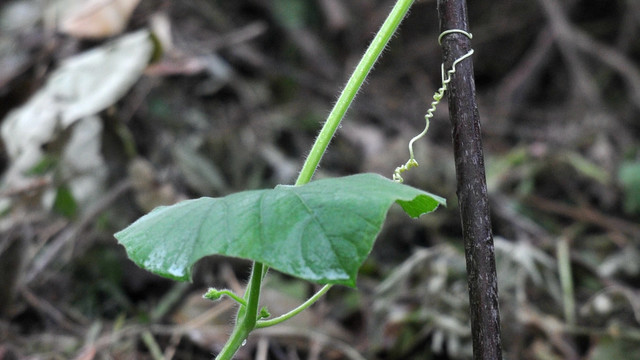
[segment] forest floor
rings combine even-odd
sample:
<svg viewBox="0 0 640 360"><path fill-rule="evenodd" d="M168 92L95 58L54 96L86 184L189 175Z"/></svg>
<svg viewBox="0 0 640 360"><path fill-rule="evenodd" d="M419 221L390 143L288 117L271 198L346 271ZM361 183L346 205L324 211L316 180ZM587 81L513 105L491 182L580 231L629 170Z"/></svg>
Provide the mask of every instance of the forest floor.
<svg viewBox="0 0 640 360"><path fill-rule="evenodd" d="M251 265L244 260L214 257L198 262L192 283L178 283L150 274L134 265L112 235L155 207L201 196L221 196L240 191L293 183L321 125L354 66L395 2L391 0L326 0L166 1L137 0L61 1L23 0L0 2L0 171L0 359L210 359L219 351L230 331L234 305L226 300L214 303L201 298L208 287L230 288L241 294ZM474 67L482 129L497 262L504 354L508 359L640 359L640 41L640 2L633 0L469 1ZM394 208L358 278L358 289L335 287L318 304L285 324L255 332L238 354L238 359L471 359L469 308L449 120L446 99L438 107L426 137L415 146L419 167L406 172L405 183L445 197L450 205L415 221ZM317 178L372 172L389 177L408 157L407 143L424 128L424 116L441 81L436 0L417 1L356 99L316 173ZM317 290L317 286L271 271L261 300L275 314L286 312Z"/></svg>

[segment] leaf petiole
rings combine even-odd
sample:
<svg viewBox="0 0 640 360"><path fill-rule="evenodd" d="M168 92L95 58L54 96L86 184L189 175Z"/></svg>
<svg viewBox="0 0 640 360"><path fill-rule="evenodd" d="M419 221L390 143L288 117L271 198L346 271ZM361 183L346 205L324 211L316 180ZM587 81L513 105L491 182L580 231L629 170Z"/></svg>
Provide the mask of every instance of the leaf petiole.
<svg viewBox="0 0 640 360"><path fill-rule="evenodd" d="M332 286L331 284L328 284L323 287L315 294L302 304L289 312L278 317L273 319L267 320L261 320L257 322L255 328L263 328L273 326L285 321L298 314L306 309L322 297Z"/></svg>

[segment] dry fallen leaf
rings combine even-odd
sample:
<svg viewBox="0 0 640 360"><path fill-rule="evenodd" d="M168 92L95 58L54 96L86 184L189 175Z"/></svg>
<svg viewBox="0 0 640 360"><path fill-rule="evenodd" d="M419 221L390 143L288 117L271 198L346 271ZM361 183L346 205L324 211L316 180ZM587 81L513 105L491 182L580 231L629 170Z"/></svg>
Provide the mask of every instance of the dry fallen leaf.
<svg viewBox="0 0 640 360"><path fill-rule="evenodd" d="M121 33L125 28L131 15L141 0L90 0L81 2L76 5L69 8L62 16L59 25L59 30L63 33L79 38L89 38L96 39L108 37Z"/></svg>
<svg viewBox="0 0 640 360"><path fill-rule="evenodd" d="M23 188L28 181L30 170L40 163L48 151L43 145L60 143L60 173L70 180L68 185L79 204L95 195L106 175L100 147L102 124L97 115L123 97L140 77L153 52L153 45L148 31L143 30L122 37L111 42L66 59L51 74L45 85L36 94L20 107L12 110L1 122L0 132L10 164L4 175L3 185L6 189Z"/></svg>

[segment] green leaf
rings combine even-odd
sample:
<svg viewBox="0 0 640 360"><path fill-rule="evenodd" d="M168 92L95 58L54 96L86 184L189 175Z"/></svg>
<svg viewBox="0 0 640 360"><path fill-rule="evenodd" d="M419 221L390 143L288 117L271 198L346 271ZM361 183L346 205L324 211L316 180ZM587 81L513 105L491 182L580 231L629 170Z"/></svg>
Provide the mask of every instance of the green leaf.
<svg viewBox="0 0 640 360"><path fill-rule="evenodd" d="M75 199L70 189L66 186L60 186L57 190L53 205L53 209L60 214L68 218L72 218L76 215L77 211L77 204Z"/></svg>
<svg viewBox="0 0 640 360"><path fill-rule="evenodd" d="M624 207L626 212L630 214L640 213L640 162L634 162L626 161L621 164L618 174L618 178L625 194L624 199Z"/></svg>
<svg viewBox="0 0 640 360"><path fill-rule="evenodd" d="M376 174L360 174L346 177L320 180L301 186L278 186L274 189L239 192L222 198L203 198L185 201L171 206L157 208L114 236L128 251L129 257L141 267L160 275L182 281L190 280L192 266L203 257L216 254L255 260L284 273L321 284L339 284L354 286L357 271L369 254L391 205L396 202L413 218L434 210L445 203L444 199L421 190L397 183Z"/></svg>

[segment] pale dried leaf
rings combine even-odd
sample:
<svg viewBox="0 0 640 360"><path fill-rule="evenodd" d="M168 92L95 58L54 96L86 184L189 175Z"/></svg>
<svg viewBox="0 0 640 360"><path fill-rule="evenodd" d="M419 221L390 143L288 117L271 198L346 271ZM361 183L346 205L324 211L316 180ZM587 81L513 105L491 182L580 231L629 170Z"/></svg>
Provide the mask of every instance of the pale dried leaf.
<svg viewBox="0 0 640 360"><path fill-rule="evenodd" d="M153 45L148 32L143 30L121 38L113 42L67 59L61 66L52 73L45 86L21 107L10 112L2 122L1 134L12 165L5 175L5 186L16 186L23 180L23 176L39 162L44 154L42 145L56 141L62 141L61 149L65 148L64 131L79 120L95 115L120 99L140 77L153 51ZM82 150L73 145L74 150L68 150L65 160L69 167L69 171L82 173L90 167L101 166L99 159L99 149L89 148ZM94 134L87 137L82 136L76 140L84 145L99 144L99 139L93 130L87 133ZM88 161L82 160L77 156L70 155L68 151L83 154ZM78 185L77 190L81 188L87 189L87 185Z"/></svg>
<svg viewBox="0 0 640 360"><path fill-rule="evenodd" d="M91 0L80 2L69 8L63 13L59 25L59 30L64 33L79 38L89 38L96 39L108 37L119 34L125 29L130 17L141 0Z"/></svg>

